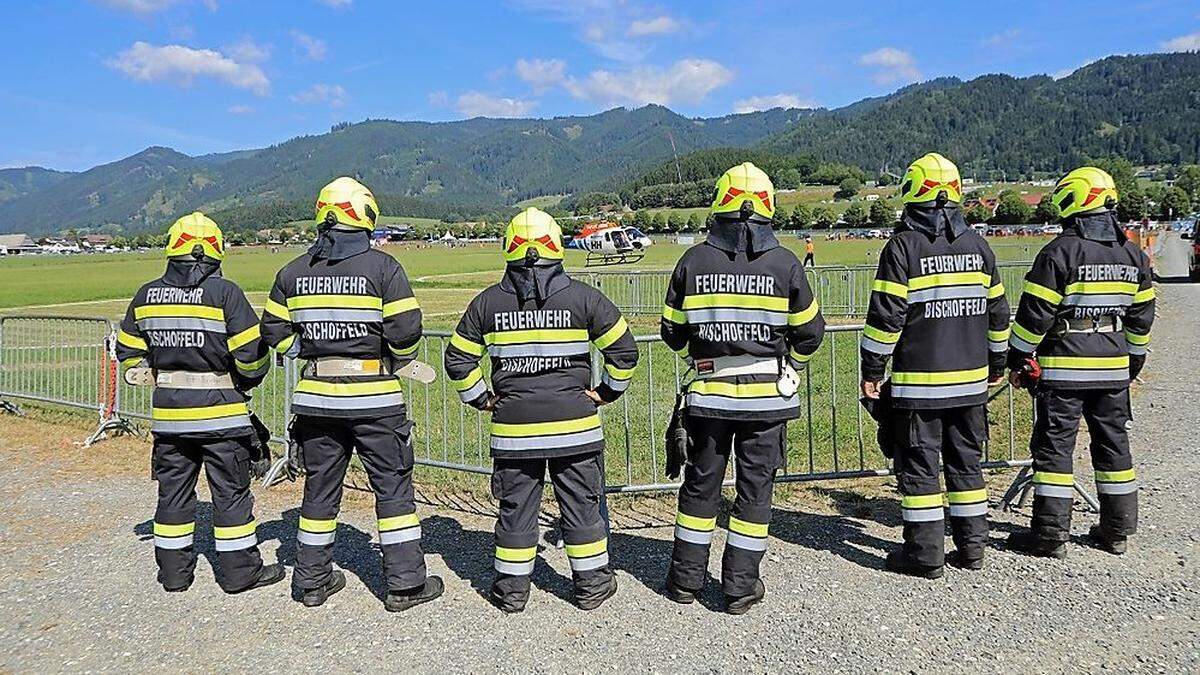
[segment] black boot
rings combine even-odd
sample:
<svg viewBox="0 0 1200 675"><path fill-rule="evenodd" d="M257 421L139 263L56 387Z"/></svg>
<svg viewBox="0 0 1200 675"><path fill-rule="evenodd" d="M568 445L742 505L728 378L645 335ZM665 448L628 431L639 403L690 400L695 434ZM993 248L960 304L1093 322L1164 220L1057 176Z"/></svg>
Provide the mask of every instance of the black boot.
<svg viewBox="0 0 1200 675"><path fill-rule="evenodd" d="M186 583L180 586L171 586L163 585L163 589L167 592L171 593L182 592L187 591L190 587L192 583L193 579L189 579Z"/></svg>
<svg viewBox="0 0 1200 675"><path fill-rule="evenodd" d="M885 559L885 568L896 573L927 579L940 579L944 574L944 566L931 566L918 564L910 560L901 547L890 552Z"/></svg>
<svg viewBox="0 0 1200 675"><path fill-rule="evenodd" d="M1010 550L1038 557L1046 557L1061 560L1067 558L1067 551L1066 542L1045 540L1028 531L1012 533L1006 541L1006 547Z"/></svg>
<svg viewBox="0 0 1200 675"><path fill-rule="evenodd" d="M597 608L616 593L617 589L617 581L614 574L609 580L609 583L596 592L583 597L577 596L576 601L577 606L582 610L589 611Z"/></svg>
<svg viewBox="0 0 1200 675"><path fill-rule="evenodd" d="M947 554L947 563L957 568L967 570L977 571L983 569L984 565L984 556L983 551L969 553L963 550L959 549Z"/></svg>
<svg viewBox="0 0 1200 675"><path fill-rule="evenodd" d="M699 594L699 589L694 591L681 588L675 585L673 581L668 577L664 587L664 592L667 598L679 604L692 604L696 599L697 592Z"/></svg>
<svg viewBox="0 0 1200 675"><path fill-rule="evenodd" d="M256 580L247 587L234 591L229 591L230 594L235 594L272 585L283 580L286 575L283 565L276 563L262 566Z"/></svg>
<svg viewBox="0 0 1200 675"><path fill-rule="evenodd" d="M385 610L392 612L400 612L433 600L441 596L444 591L444 584L441 578L437 576L429 576L422 586L402 592L389 592L385 599Z"/></svg>
<svg viewBox="0 0 1200 675"><path fill-rule="evenodd" d="M336 593L345 587L345 575L340 571L334 569L329 579L324 585L315 589L309 589L304 591L302 598L302 603L307 607L316 607L325 603L328 597Z"/></svg>
<svg viewBox="0 0 1200 675"><path fill-rule="evenodd" d="M1100 525L1094 525L1089 529L1088 537L1092 544L1098 548L1113 555L1124 555L1128 550L1128 538L1121 535L1113 535L1105 532Z"/></svg>
<svg viewBox="0 0 1200 675"><path fill-rule="evenodd" d="M760 578L756 581L751 593L748 595L736 597L726 595L726 613L733 615L740 615L744 614L754 605L761 601L765 596L765 585Z"/></svg>
<svg viewBox="0 0 1200 675"><path fill-rule="evenodd" d="M489 596L489 600L495 607L508 614L515 614L523 612L526 608L529 597L528 591L523 594L503 593L493 584Z"/></svg>

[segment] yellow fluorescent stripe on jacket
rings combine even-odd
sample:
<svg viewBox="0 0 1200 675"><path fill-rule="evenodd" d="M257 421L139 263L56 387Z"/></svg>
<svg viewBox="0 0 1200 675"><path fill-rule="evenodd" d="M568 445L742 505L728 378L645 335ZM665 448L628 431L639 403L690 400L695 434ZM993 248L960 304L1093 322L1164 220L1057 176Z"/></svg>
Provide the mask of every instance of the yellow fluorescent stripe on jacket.
<svg viewBox="0 0 1200 675"><path fill-rule="evenodd" d="M1156 293L1154 287L1144 289L1140 290L1134 295L1133 304L1137 304L1153 300L1156 298Z"/></svg>
<svg viewBox="0 0 1200 675"><path fill-rule="evenodd" d="M462 336L456 332L450 337L450 344L461 351L474 356L482 356L485 350L484 345L472 341Z"/></svg>
<svg viewBox="0 0 1200 675"><path fill-rule="evenodd" d="M962 384L987 379L989 369L987 365L979 368L967 370L934 372L892 372L892 381L896 384L938 385L945 384Z"/></svg>
<svg viewBox="0 0 1200 675"><path fill-rule="evenodd" d="M375 296L351 295L316 294L288 297L287 302L288 310L316 308L337 309L377 309L382 310L383 306L382 298Z"/></svg>
<svg viewBox="0 0 1200 675"><path fill-rule="evenodd" d="M195 521L181 524L168 524L153 522L153 534L158 536L169 537L176 537L194 533L195 527Z"/></svg>
<svg viewBox="0 0 1200 675"><path fill-rule="evenodd" d="M601 350L605 349L613 344L627 333L629 329L626 320L621 316L613 326L594 341L596 348Z"/></svg>
<svg viewBox="0 0 1200 675"><path fill-rule="evenodd" d="M135 319L166 317L173 318L199 318L220 321L224 321L224 312L222 308L199 305L164 304L160 305L145 305L134 308Z"/></svg>
<svg viewBox="0 0 1200 675"><path fill-rule="evenodd" d="M599 416L594 414L587 417L569 420L520 424L521 423L503 423L493 422L490 427L491 433L498 436L523 437L564 434L590 430L601 427Z"/></svg>
<svg viewBox="0 0 1200 675"><path fill-rule="evenodd" d="M517 548L512 548L497 546L495 550L495 557L501 561L510 562L527 562L536 558L537 547Z"/></svg>
<svg viewBox="0 0 1200 675"><path fill-rule="evenodd" d="M789 357L799 363L806 363L812 358L812 354L808 355L802 354L798 352L794 349L789 349Z"/></svg>
<svg viewBox="0 0 1200 675"><path fill-rule="evenodd" d="M1125 332L1126 341L1130 344L1138 346L1144 346L1150 344L1150 334L1142 335L1137 334L1127 330Z"/></svg>
<svg viewBox="0 0 1200 675"><path fill-rule="evenodd" d="M1033 482L1036 483L1052 485L1071 486L1075 483L1073 474L1065 473L1043 472L1039 471L1034 473Z"/></svg>
<svg viewBox="0 0 1200 675"><path fill-rule="evenodd" d="M132 349L147 351L148 347L144 339L126 332L123 330L119 330L117 338L118 342L123 345Z"/></svg>
<svg viewBox="0 0 1200 675"><path fill-rule="evenodd" d="M271 299L268 299L264 307L265 312L285 321L290 321L290 312L286 306Z"/></svg>
<svg viewBox="0 0 1200 675"><path fill-rule="evenodd" d="M677 510L677 516L676 523L690 529L703 532L715 530L716 517L704 518L689 515Z"/></svg>
<svg viewBox="0 0 1200 675"><path fill-rule="evenodd" d="M256 521L252 521L243 525L233 526L214 526L214 538L221 539L234 539L248 536L256 532L257 525Z"/></svg>
<svg viewBox="0 0 1200 675"><path fill-rule="evenodd" d="M988 295L988 299L994 299L1002 296L1005 294L1005 290L1004 286L1002 282L997 282L997 284L989 288Z"/></svg>
<svg viewBox="0 0 1200 675"><path fill-rule="evenodd" d="M680 324L687 324L687 316L685 312L674 308L668 305L664 305L662 315L663 318L673 323Z"/></svg>
<svg viewBox="0 0 1200 675"><path fill-rule="evenodd" d="M612 364L606 363L604 367L609 376L618 380L627 380L633 377L636 370L636 366L631 368L623 369Z"/></svg>
<svg viewBox="0 0 1200 675"><path fill-rule="evenodd" d="M981 285L987 287L991 285L991 276L983 272L954 272L948 273L934 274L911 278L908 283L908 289L912 291L944 286L965 285Z"/></svg>
<svg viewBox="0 0 1200 675"><path fill-rule="evenodd" d="M462 380L455 380L451 377L451 381L458 391L463 391L468 389L483 379L483 374L481 369L477 367L469 372Z"/></svg>
<svg viewBox="0 0 1200 675"><path fill-rule="evenodd" d="M905 284L879 279L875 279L872 285L872 291L893 295L902 299L907 299L908 288Z"/></svg>
<svg viewBox="0 0 1200 675"><path fill-rule="evenodd" d="M301 516L299 520L299 529L307 532L316 533L326 533L335 531L337 527L337 523L336 519L311 519Z"/></svg>
<svg viewBox="0 0 1200 675"><path fill-rule="evenodd" d="M385 318L409 311L419 310L419 304L415 296L393 301L383 304L383 315Z"/></svg>
<svg viewBox="0 0 1200 675"><path fill-rule="evenodd" d="M227 347L231 352L261 337L261 330L260 325L256 323L249 328L235 335L228 338L227 343Z"/></svg>
<svg viewBox="0 0 1200 675"><path fill-rule="evenodd" d="M789 313L788 322L789 326L796 326L803 325L814 319L817 315L819 311L819 307L815 297L807 308L798 312Z"/></svg>
<svg viewBox="0 0 1200 675"><path fill-rule="evenodd" d="M588 342L589 337L586 329L565 328L567 329L536 329L509 331L487 333L484 337L485 343L489 345L502 345L532 343Z"/></svg>
<svg viewBox="0 0 1200 675"><path fill-rule="evenodd" d="M1098 281L1094 282L1076 282L1067 285L1064 290L1064 295L1079 294L1122 294L1135 295L1138 291L1138 284L1134 282L1112 281Z"/></svg>
<svg viewBox="0 0 1200 675"><path fill-rule="evenodd" d="M1098 357L1052 356L1038 356L1038 363L1044 367L1051 368L1086 369L1118 369L1129 368L1129 356Z"/></svg>
<svg viewBox="0 0 1200 675"><path fill-rule="evenodd" d="M900 338L902 332L892 332L884 331L866 324L863 328L863 335L875 341L887 344L897 343Z"/></svg>
<svg viewBox="0 0 1200 675"><path fill-rule="evenodd" d="M394 378L378 381L339 383L302 379L295 388L294 392L333 396L355 396L394 393L401 390L400 381Z"/></svg>
<svg viewBox="0 0 1200 675"><path fill-rule="evenodd" d="M730 516L728 527L729 531L748 536L755 537L766 537L768 533L769 524L753 523Z"/></svg>
<svg viewBox="0 0 1200 675"><path fill-rule="evenodd" d="M1102 482L1126 482L1134 480L1136 477L1135 469L1131 469L1114 471L1094 471L1095 480Z"/></svg>
<svg viewBox="0 0 1200 675"><path fill-rule="evenodd" d="M1009 328L997 331L993 330L987 330L987 336L989 341L997 342L1006 341L1009 339L1011 332Z"/></svg>
<svg viewBox="0 0 1200 675"><path fill-rule="evenodd" d="M940 493L925 495L904 495L902 498L902 508L915 509L941 507L943 504L943 495Z"/></svg>
<svg viewBox="0 0 1200 675"><path fill-rule="evenodd" d="M291 334L286 337L277 344L274 349L281 353L287 352L290 350L297 338L297 334Z"/></svg>
<svg viewBox="0 0 1200 675"><path fill-rule="evenodd" d="M715 395L738 398L779 397L778 384L774 382L750 383L737 384L726 382L702 380L696 380L689 386L689 392L705 395Z"/></svg>
<svg viewBox="0 0 1200 675"><path fill-rule="evenodd" d="M407 347L401 348L394 347L389 342L388 346L389 350L395 355L400 356L409 356L415 354L418 350L421 342L416 342Z"/></svg>
<svg viewBox="0 0 1200 675"><path fill-rule="evenodd" d="M377 523L379 531L384 531L407 528L416 526L420 524L419 518L416 513L402 515L377 519Z"/></svg>
<svg viewBox="0 0 1200 675"><path fill-rule="evenodd" d="M1014 334L1019 338L1027 342L1034 344L1038 344L1044 339L1045 335L1043 334L1036 334L1020 325L1019 323L1014 322L1011 326L1011 333Z"/></svg>
<svg viewBox="0 0 1200 675"><path fill-rule="evenodd" d="M986 501L988 496L987 488L980 489L963 491L951 491L947 493L947 501L951 504L965 504Z"/></svg>
<svg viewBox="0 0 1200 675"><path fill-rule="evenodd" d="M160 408L156 407L152 409L152 419L162 421L197 421L231 416L248 414L246 403L230 403L220 405L184 408Z"/></svg>
<svg viewBox="0 0 1200 675"><path fill-rule="evenodd" d="M1023 293L1042 299L1054 305L1060 304L1063 298L1063 295L1054 290L1036 283L1026 280L1023 290Z"/></svg>
<svg viewBox="0 0 1200 675"><path fill-rule="evenodd" d="M690 295L685 297L682 304L684 310L692 309L725 307L730 308L743 308L782 312L789 312L789 298L773 296L724 293Z"/></svg>
<svg viewBox="0 0 1200 675"><path fill-rule="evenodd" d="M256 360L251 362L244 362L235 360L235 365L240 372L252 373L263 367L269 360L271 356L270 353L268 353Z"/></svg>
<svg viewBox="0 0 1200 675"><path fill-rule="evenodd" d="M607 539L602 539L598 541L584 544L565 544L565 551L569 557L578 558L584 558L598 555L607 551Z"/></svg>

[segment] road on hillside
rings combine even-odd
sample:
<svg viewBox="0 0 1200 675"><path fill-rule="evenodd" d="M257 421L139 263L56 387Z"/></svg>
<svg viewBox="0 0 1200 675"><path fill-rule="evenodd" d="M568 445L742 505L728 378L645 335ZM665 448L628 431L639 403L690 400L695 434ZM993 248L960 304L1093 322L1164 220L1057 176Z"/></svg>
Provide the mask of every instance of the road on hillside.
<svg viewBox="0 0 1200 675"><path fill-rule="evenodd" d="M620 584L620 592L599 610L585 614L569 604L568 560L552 546L542 551L529 610L519 616L503 616L482 597L490 578L491 522L487 518L442 508L422 508L429 567L448 581L445 598L401 615L387 615L376 595L382 585L369 502L358 500L344 511L335 558L349 578L348 588L319 609L302 608L283 584L242 596L225 597L211 580L212 539L197 536L202 556L194 586L187 593L165 594L155 585L150 527L154 489L144 475L144 444L112 440L84 453L61 439L66 429L36 419L0 419L0 580L0 671L290 670L307 671L713 671L898 672L1093 671L1196 672L1200 667L1200 467L1196 447L1200 386L1200 285L1177 282L1179 257L1174 250L1160 259L1162 303L1144 383L1137 386L1132 436L1141 490L1142 525L1129 554L1118 558L1087 547L1078 535L1065 562L1034 559L1003 551L997 545L1008 532L1027 526L1028 513L994 513L988 567L979 573L952 569L936 583L899 577L882 570L883 557L900 537L899 500L886 488L859 494L853 484L819 485L776 511L763 570L769 593L763 604L741 618L717 614L718 588L711 582L700 603L683 608L662 597L659 588L670 550L671 527L617 530L610 546ZM294 564L297 515L295 489L259 495L258 517L265 558ZM1082 536L1097 515L1078 509L1072 531ZM1082 433L1076 480L1091 483ZM210 509L203 504L198 532L208 531Z"/></svg>

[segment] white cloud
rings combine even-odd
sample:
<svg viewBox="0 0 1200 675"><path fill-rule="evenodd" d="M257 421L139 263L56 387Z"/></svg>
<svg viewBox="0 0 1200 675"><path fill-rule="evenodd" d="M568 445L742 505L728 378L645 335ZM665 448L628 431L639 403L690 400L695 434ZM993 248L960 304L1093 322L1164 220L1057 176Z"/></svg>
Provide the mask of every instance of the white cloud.
<svg viewBox="0 0 1200 675"><path fill-rule="evenodd" d="M347 91L340 85L333 85L321 83L317 83L305 90L295 93L290 97L293 102L304 104L323 104L332 107L342 107Z"/></svg>
<svg viewBox="0 0 1200 675"><path fill-rule="evenodd" d="M781 94L754 96L739 100L734 103L734 112L739 114L778 108L812 108L817 107L815 102L805 99L793 94L779 93Z"/></svg>
<svg viewBox="0 0 1200 675"><path fill-rule="evenodd" d="M872 79L879 84L888 84L898 82L912 82L917 80L921 77L914 58L909 52L891 47L885 47L862 55L858 60L859 64L874 69Z"/></svg>
<svg viewBox="0 0 1200 675"><path fill-rule="evenodd" d="M475 91L469 91L460 95L455 102L455 110L467 117L515 118L527 116L537 105L537 101L500 97L496 97Z"/></svg>
<svg viewBox="0 0 1200 675"><path fill-rule="evenodd" d="M541 93L548 89L561 85L565 80L565 72L566 64L563 60L555 59L544 60L540 59L533 59L529 60L521 59L515 63L515 69L517 76L531 86L535 93Z"/></svg>
<svg viewBox="0 0 1200 675"><path fill-rule="evenodd" d="M241 104L236 104L228 107L227 111L232 114L239 115L244 115L253 113L256 109L252 106Z"/></svg>
<svg viewBox="0 0 1200 675"><path fill-rule="evenodd" d="M248 90L259 96L265 96L269 92L270 81L259 66L237 60L214 50L192 48L179 45L156 46L139 41L107 62L109 66L138 81L164 82L187 87L196 77L211 78L240 89Z"/></svg>
<svg viewBox="0 0 1200 675"><path fill-rule="evenodd" d="M437 91L431 92L427 95L427 100L430 106L436 108L444 108L450 106L450 101L448 93L442 89Z"/></svg>
<svg viewBox="0 0 1200 675"><path fill-rule="evenodd" d="M1200 32L1181 36L1165 41L1160 44L1160 50L1167 52L1175 52L1200 51Z"/></svg>
<svg viewBox="0 0 1200 675"><path fill-rule="evenodd" d="M621 71L598 70L591 72L585 79L567 78L563 85L573 97L606 105L632 104L637 105L652 103L667 105L674 103L696 103L702 101L713 91L729 83L733 77L733 71L716 62L704 59L683 59L666 69L648 66L637 67Z"/></svg>
<svg viewBox="0 0 1200 675"><path fill-rule="evenodd" d="M348 8L352 6L354 0L316 0L321 4L325 5L332 8L339 9Z"/></svg>
<svg viewBox="0 0 1200 675"><path fill-rule="evenodd" d="M227 46L223 49L223 53L236 60L247 63L261 63L269 58L271 49L270 45L256 43L248 37L244 37L236 43Z"/></svg>
<svg viewBox="0 0 1200 675"><path fill-rule="evenodd" d="M323 60L327 55L328 50L326 42L317 38L311 36L298 30L292 29L290 34L297 46L304 54L308 59L316 61Z"/></svg>
<svg viewBox="0 0 1200 675"><path fill-rule="evenodd" d="M627 31L627 35L631 37L640 37L662 35L677 32L680 28L680 23L672 17L666 15L662 15L651 19L637 19L631 22Z"/></svg>
<svg viewBox="0 0 1200 675"><path fill-rule="evenodd" d="M1014 28L1002 31L991 35L981 40L981 44L986 47L995 48L1011 47L1022 35L1022 30Z"/></svg>

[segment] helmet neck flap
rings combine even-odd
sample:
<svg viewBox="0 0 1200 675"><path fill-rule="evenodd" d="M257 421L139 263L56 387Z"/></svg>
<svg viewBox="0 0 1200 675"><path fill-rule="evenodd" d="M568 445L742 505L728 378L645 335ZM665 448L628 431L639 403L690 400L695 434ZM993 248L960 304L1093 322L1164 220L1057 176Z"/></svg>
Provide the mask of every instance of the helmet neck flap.
<svg viewBox="0 0 1200 675"><path fill-rule="evenodd" d="M1115 209L1101 209L1074 215L1064 219L1064 225L1078 234L1082 238L1099 242L1123 242L1128 239L1121 227Z"/></svg>
<svg viewBox="0 0 1200 675"><path fill-rule="evenodd" d="M162 278L164 283L171 286L185 288L192 288L198 286L206 279L211 276L220 276L220 270L221 262L213 258L206 256L196 257L192 255L185 256L175 256L168 259L166 270Z"/></svg>
<svg viewBox="0 0 1200 675"><path fill-rule="evenodd" d="M743 212L725 215L721 214L716 215L707 235L706 243L729 254L745 253L749 256L755 256L779 246L780 244L772 229L770 221L756 214L747 215Z"/></svg>
<svg viewBox="0 0 1200 675"><path fill-rule="evenodd" d="M341 226L322 223L318 228L318 235L316 240L308 250L309 255L316 260L326 259L335 262L346 259L370 250L370 232L364 229Z"/></svg>
<svg viewBox="0 0 1200 675"><path fill-rule="evenodd" d="M505 273L500 285L501 290L517 295L519 302L523 304L532 299L539 305L552 295L566 288L571 281L560 260L537 259L536 256L528 256L523 260L513 261L506 264Z"/></svg>
<svg viewBox="0 0 1200 675"><path fill-rule="evenodd" d="M970 229L964 218L959 203L939 199L928 202L906 204L901 221L901 228L919 232L932 239L943 235L952 241Z"/></svg>

